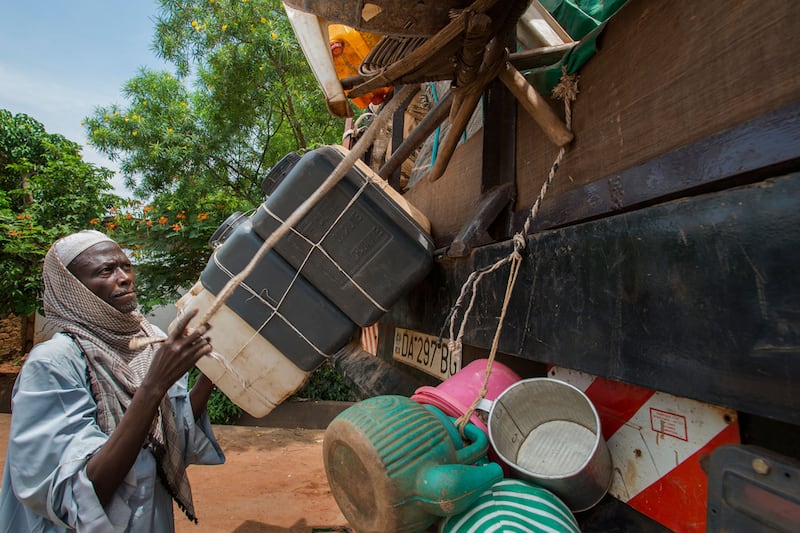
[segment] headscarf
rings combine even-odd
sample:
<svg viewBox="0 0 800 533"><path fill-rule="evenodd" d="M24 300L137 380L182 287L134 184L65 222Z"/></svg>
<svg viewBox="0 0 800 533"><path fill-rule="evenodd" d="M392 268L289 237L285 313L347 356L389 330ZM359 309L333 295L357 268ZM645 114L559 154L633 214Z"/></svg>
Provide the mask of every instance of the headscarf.
<svg viewBox="0 0 800 533"><path fill-rule="evenodd" d="M43 269L44 290L43 294L44 312L47 319L72 337L81 349L87 361L91 389L97 403L97 423L103 431L110 435L122 418L148 369L155 351L152 345L139 350L130 350L129 344L132 337L156 335L152 325L137 311L122 313L96 295L66 268L72 259L93 245L111 239L99 232L78 232L55 242L46 254ZM156 458L158 477L181 509L189 519L196 522L191 491L169 396L165 394L149 432L146 444ZM62 252L69 261L61 257Z"/></svg>
<svg viewBox="0 0 800 533"><path fill-rule="evenodd" d="M84 251L90 247L101 242L114 242L110 237L96 230L84 230L68 235L56 241L54 244L56 251L62 263L67 266L79 255Z"/></svg>

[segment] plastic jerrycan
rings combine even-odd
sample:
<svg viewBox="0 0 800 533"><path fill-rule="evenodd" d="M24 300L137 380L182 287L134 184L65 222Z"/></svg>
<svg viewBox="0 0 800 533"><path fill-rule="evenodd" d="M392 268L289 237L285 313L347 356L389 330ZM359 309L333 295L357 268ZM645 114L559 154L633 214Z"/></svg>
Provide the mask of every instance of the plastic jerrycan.
<svg viewBox="0 0 800 533"><path fill-rule="evenodd" d="M488 438L484 432L470 424L465 425L466 444L461 438L452 420L434 407L422 405L404 396L387 395L370 398L355 404L338 415L326 429L323 445L323 457L331 491L340 509L354 529L360 533L411 533L424 531L440 518L463 512L486 490L504 476L499 464L482 461L488 448Z"/></svg>

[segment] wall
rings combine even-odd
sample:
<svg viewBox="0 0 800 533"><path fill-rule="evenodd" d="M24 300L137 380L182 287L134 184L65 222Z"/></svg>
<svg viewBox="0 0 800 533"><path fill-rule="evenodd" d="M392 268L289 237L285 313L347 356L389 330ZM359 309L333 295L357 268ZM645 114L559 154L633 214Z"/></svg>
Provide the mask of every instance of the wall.
<svg viewBox="0 0 800 533"><path fill-rule="evenodd" d="M24 355L26 348L26 339L30 321L25 318L14 315L4 315L0 317L0 361L5 362L12 362Z"/></svg>

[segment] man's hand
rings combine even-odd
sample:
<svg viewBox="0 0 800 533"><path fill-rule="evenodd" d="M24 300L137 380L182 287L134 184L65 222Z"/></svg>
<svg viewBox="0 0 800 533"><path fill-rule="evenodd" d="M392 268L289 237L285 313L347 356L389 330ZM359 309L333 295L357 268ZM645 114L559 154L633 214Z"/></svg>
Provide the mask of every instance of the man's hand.
<svg viewBox="0 0 800 533"><path fill-rule="evenodd" d="M199 310L194 309L178 320L175 328L159 348L152 361L149 369L123 417L105 444L87 463L87 474L102 505L106 505L134 463L158 410L159 405L170 387L196 364L200 358L211 353L212 349L208 340L202 336L208 331L208 326L202 326L191 332L185 331L189 323ZM204 407L211 387L198 403Z"/></svg>
<svg viewBox="0 0 800 533"><path fill-rule="evenodd" d="M208 355L213 351L208 338L203 337L210 327L207 325L203 325L192 331L187 333L187 327L192 318L198 313L198 309L192 309L179 319L166 340L162 343L154 356L147 374L142 383L143 388L152 388L163 396L169 388L173 384L192 368L201 357Z"/></svg>

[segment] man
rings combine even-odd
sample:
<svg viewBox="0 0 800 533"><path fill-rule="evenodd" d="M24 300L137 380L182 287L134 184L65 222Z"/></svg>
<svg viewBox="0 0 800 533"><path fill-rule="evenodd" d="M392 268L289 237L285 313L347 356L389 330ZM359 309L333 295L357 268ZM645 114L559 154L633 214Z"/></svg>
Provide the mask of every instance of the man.
<svg viewBox="0 0 800 533"><path fill-rule="evenodd" d="M141 349L130 349L132 337L164 336L138 312L131 262L117 243L98 231L82 231L57 240L46 254L43 270L45 316L63 331L31 350L14 386L9 444L0 494L0 531L17 533L30 531L155 532L174 531L173 500L190 520L196 520L186 468L186 464L222 464L225 458L213 435L205 409L214 385L202 374L189 393L186 374L200 358L212 352L203 327L189 333L186 326L198 310L185 314L164 342Z"/></svg>

